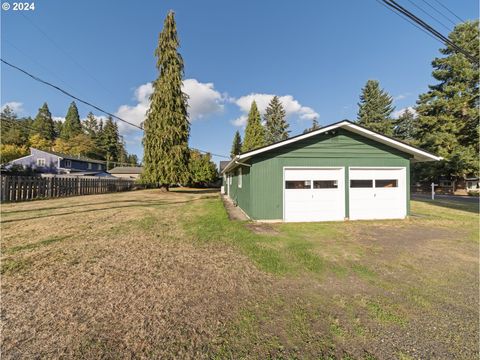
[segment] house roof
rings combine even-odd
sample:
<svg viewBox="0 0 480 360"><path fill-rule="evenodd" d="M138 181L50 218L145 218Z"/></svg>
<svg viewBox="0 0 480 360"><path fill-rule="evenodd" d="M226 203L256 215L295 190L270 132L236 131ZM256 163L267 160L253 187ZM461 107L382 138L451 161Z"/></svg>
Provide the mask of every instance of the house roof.
<svg viewBox="0 0 480 360"><path fill-rule="evenodd" d="M228 161L220 161L219 168L220 172L222 172L225 167L230 163L229 159Z"/></svg>
<svg viewBox="0 0 480 360"><path fill-rule="evenodd" d="M107 171L112 174L141 174L143 170L143 167L139 167L133 166L135 167L118 167L112 168L111 170Z"/></svg>
<svg viewBox="0 0 480 360"><path fill-rule="evenodd" d="M347 120L344 120L325 127L302 134L262 147L238 155L229 162L222 172L224 172L234 167L241 160L247 159L251 157L301 140L339 128L343 128L355 133L397 149L409 154L413 155L413 160L417 162L434 161L442 160L442 158L416 147L393 138L371 130Z"/></svg>
<svg viewBox="0 0 480 360"><path fill-rule="evenodd" d="M93 159L85 157L72 155L56 152L52 151L42 150L34 148L31 149L33 149L54 155L60 157L64 159L80 161L93 163L104 164L105 164L105 161Z"/></svg>

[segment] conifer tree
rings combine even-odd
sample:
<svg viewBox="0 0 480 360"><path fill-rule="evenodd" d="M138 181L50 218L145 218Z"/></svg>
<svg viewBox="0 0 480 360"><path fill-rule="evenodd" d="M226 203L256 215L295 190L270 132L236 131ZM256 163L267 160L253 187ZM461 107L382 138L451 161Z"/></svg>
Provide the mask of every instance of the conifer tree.
<svg viewBox="0 0 480 360"><path fill-rule="evenodd" d="M189 170L190 178L189 182L193 185L204 185L211 182L215 181L218 175L217 169L215 163L211 159L211 155L207 153L208 154L202 154L196 150L192 150L191 152L189 164Z"/></svg>
<svg viewBox="0 0 480 360"><path fill-rule="evenodd" d="M37 134L43 139L49 141L53 141L55 137L55 132L53 119L48 107L47 103L44 103L42 107L39 110L33 122L33 126Z"/></svg>
<svg viewBox="0 0 480 360"><path fill-rule="evenodd" d="M420 96L417 102L418 124L417 140L419 146L446 159L432 164L419 165L415 167L416 172L420 177L432 179L441 176L461 177L468 175L478 175L479 171L478 155L479 151L479 75L479 20L472 22L467 22L457 25L449 35L449 39L455 44L466 50L477 60L473 63L450 46L440 49L442 56L434 59L432 63L433 69L432 75L439 83L429 86L428 92Z"/></svg>
<svg viewBox="0 0 480 360"><path fill-rule="evenodd" d="M393 135L393 123L391 117L394 107L392 106L393 100L391 96L384 90L380 88L379 82L375 80L368 80L361 93L358 114L358 124L377 132L387 135Z"/></svg>
<svg viewBox="0 0 480 360"><path fill-rule="evenodd" d="M101 147L105 154L105 158L109 163L109 167L113 161L118 161L119 153L119 138L118 127L111 117L108 117L103 127L101 142Z"/></svg>
<svg viewBox="0 0 480 360"><path fill-rule="evenodd" d="M31 126L30 119L18 119L15 113L11 107L5 106L0 115L0 132L1 130L0 143L3 144L8 144L20 146L25 145L28 140L30 134L29 126Z"/></svg>
<svg viewBox="0 0 480 360"><path fill-rule="evenodd" d="M184 62L178 51L179 43L173 11L170 11L165 20L163 29L160 34L157 48L155 52L159 74L158 78L153 83L153 92L150 98L151 102L144 124L144 136L143 140L144 150L142 181L155 185L167 191L170 184L181 183L186 183L189 177L188 168L190 151L188 145L190 126L187 109L187 96L182 90L182 81L184 73Z"/></svg>
<svg viewBox="0 0 480 360"><path fill-rule="evenodd" d="M315 116L312 120L312 127L308 128L303 131L303 133L307 133L321 128L321 126L320 126L317 118Z"/></svg>
<svg viewBox="0 0 480 360"><path fill-rule="evenodd" d="M242 146L242 152L249 151L261 147L265 145L265 130L261 122L261 116L259 112L255 101L253 101L249 112L248 117L244 138Z"/></svg>
<svg viewBox="0 0 480 360"><path fill-rule="evenodd" d="M408 142L413 143L416 135L416 128L417 124L414 112L413 112L407 108L394 122L393 136L398 139Z"/></svg>
<svg viewBox="0 0 480 360"><path fill-rule="evenodd" d="M60 137L67 140L81 133L82 133L82 127L79 114L78 109L75 102L72 102L69 107L65 120L62 127Z"/></svg>
<svg viewBox="0 0 480 360"><path fill-rule="evenodd" d="M231 158L233 158L237 155L241 153L242 147L242 143L240 134L238 130L235 133L232 145L231 152Z"/></svg>
<svg viewBox="0 0 480 360"><path fill-rule="evenodd" d="M99 130L99 126L98 122L96 118L92 112L89 112L86 118L83 123L83 128L86 134L90 136L91 138L95 140L97 136Z"/></svg>
<svg viewBox="0 0 480 360"><path fill-rule="evenodd" d="M274 96L267 107L264 117L265 123L265 131L266 143L268 144L284 140L288 138L289 130L288 131L289 125L286 120L286 113L278 97L279 96Z"/></svg>

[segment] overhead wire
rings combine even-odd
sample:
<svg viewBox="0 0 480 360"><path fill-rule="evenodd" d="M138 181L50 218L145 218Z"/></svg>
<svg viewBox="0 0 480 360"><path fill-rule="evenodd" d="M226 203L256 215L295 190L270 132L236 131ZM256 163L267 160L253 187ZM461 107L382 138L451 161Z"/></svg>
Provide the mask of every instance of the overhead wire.
<svg viewBox="0 0 480 360"><path fill-rule="evenodd" d="M396 11L407 17L415 22L425 29L440 40L447 46L449 46L458 53L462 53L468 60L477 65L478 63L477 59L467 51L456 44L442 34L437 30L427 23L393 0L382 0L392 11Z"/></svg>
<svg viewBox="0 0 480 360"><path fill-rule="evenodd" d="M448 7L443 4L438 0L433 0L437 3L451 14L456 17L459 21L464 22L466 21L464 20L455 13L448 8Z"/></svg>
<svg viewBox="0 0 480 360"><path fill-rule="evenodd" d="M443 12L440 11L429 2L426 0L420 0L424 3L437 13L447 20L455 26L457 25L457 22L453 21L450 17L446 16Z"/></svg>
<svg viewBox="0 0 480 360"><path fill-rule="evenodd" d="M144 131L144 128L140 126L126 120L105 110L100 107L78 97L74 95L60 87L42 79L19 67L7 61L0 57L1 62L14 69L43 84L53 88L62 93L72 98L77 101L86 105L113 118L138 129ZM231 158L228 156L214 153L196 148L190 148L196 150L202 153L209 154L213 156L227 158Z"/></svg>
<svg viewBox="0 0 480 360"><path fill-rule="evenodd" d="M422 12L435 21L448 31L451 32L452 30L452 29L434 16L418 5L413 1L411 0L406 0Z"/></svg>

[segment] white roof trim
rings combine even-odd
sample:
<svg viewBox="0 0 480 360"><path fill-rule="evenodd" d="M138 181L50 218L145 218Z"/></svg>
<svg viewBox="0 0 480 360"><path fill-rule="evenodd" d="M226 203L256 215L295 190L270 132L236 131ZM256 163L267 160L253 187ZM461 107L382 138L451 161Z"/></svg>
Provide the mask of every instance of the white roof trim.
<svg viewBox="0 0 480 360"><path fill-rule="evenodd" d="M442 158L417 148L388 137L369 130L355 124L349 121L341 121L341 122L327 126L311 132L277 143L255 150L238 155L227 164L223 171L224 172L228 170L239 160L249 158L255 155L281 147L307 138L339 128L345 128L353 132L402 151L410 154L414 156L414 160L419 161L437 161L442 159Z"/></svg>

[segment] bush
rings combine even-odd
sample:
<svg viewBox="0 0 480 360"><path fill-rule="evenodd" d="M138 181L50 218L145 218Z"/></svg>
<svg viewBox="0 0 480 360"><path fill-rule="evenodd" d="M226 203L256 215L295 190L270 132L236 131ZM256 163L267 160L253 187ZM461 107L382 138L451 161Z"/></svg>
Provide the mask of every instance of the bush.
<svg viewBox="0 0 480 360"><path fill-rule="evenodd" d="M469 196L473 196L478 197L480 196L480 191L478 190L469 190L468 193Z"/></svg>

